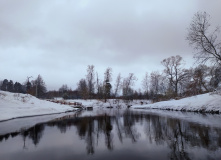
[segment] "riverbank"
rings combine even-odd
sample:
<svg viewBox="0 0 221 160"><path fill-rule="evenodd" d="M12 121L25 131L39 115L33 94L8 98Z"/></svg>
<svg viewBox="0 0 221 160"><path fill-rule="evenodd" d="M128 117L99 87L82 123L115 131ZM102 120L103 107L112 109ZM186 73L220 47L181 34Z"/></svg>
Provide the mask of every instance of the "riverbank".
<svg viewBox="0 0 221 160"><path fill-rule="evenodd" d="M121 108L144 109L160 109L164 110L185 111L197 112L210 113L221 113L221 95L209 93L176 100L172 100L159 102L151 104L151 101L145 100L136 100L125 103L123 100L111 99L106 102L98 100L65 100L68 102L76 102L82 104L83 107L104 108ZM55 114L68 112L77 110L77 108L74 108L68 105L60 104L49 102L45 100L41 100L33 96L27 94L9 93L11 92L0 91L0 122L2 121L19 118L43 115Z"/></svg>
<svg viewBox="0 0 221 160"><path fill-rule="evenodd" d="M153 103L151 101L145 100L135 100L128 102L122 101L124 100L111 99L107 100L107 102L96 100L68 100L68 102L77 102L82 104L82 106L89 107L110 108L122 108L143 109L158 109L162 110L183 111L193 112L212 113L221 113L221 95L217 94L209 93L205 93L207 94L203 94L185 98L177 100L173 99L166 101L164 101Z"/></svg>
<svg viewBox="0 0 221 160"><path fill-rule="evenodd" d="M11 120L11 119L27 117L43 115L55 114L73 111L78 110L68 105L57 104L43 100L41 100L35 97L28 94L14 93L7 92L3 91L0 91L0 121Z"/></svg>
<svg viewBox="0 0 221 160"><path fill-rule="evenodd" d="M151 104L141 105L133 105L132 108L147 109L160 109L164 110L183 111L199 112L206 113L221 113L221 95L210 93L205 93L207 94L203 94L186 98L185 98L178 100L163 101Z"/></svg>

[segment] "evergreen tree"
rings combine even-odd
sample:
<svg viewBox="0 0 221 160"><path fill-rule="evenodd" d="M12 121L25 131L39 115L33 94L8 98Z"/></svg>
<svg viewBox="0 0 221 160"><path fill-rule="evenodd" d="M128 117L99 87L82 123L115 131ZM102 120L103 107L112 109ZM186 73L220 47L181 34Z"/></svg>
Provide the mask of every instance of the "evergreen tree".
<svg viewBox="0 0 221 160"><path fill-rule="evenodd" d="M18 82L17 81L14 85L14 92L17 93L24 93L23 88L23 86Z"/></svg>
<svg viewBox="0 0 221 160"><path fill-rule="evenodd" d="M105 72L104 75L104 88L105 94L104 92L105 96L104 94L105 101L106 103L106 99L110 98L111 90L112 86L111 86L110 82L112 79L112 68L108 67Z"/></svg>
<svg viewBox="0 0 221 160"><path fill-rule="evenodd" d="M14 90L14 84L12 80L11 79L8 83L8 90L9 92L13 92Z"/></svg>
<svg viewBox="0 0 221 160"><path fill-rule="evenodd" d="M1 86L1 90L6 91L8 91L8 83L9 83L7 79L4 79L2 85Z"/></svg>

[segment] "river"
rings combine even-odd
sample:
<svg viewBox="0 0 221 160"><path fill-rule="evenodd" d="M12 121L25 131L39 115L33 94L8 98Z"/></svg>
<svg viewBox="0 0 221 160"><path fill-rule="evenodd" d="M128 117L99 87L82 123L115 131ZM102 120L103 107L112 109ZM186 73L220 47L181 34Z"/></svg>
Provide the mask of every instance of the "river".
<svg viewBox="0 0 221 160"><path fill-rule="evenodd" d="M214 160L221 160L221 115L217 114L205 114L185 112L149 110L115 109L96 109L89 111L83 111L76 113L70 113L42 123L37 124L29 128L24 129L20 131L8 133L0 136L0 160L58 160L62 159L69 160L85 160L89 159L104 160L122 159L129 160L135 159L140 160L154 159L159 160L171 159L178 160L205 160L209 159ZM22 123L24 123L33 119L25 118ZM13 123L16 125L16 119Z"/></svg>

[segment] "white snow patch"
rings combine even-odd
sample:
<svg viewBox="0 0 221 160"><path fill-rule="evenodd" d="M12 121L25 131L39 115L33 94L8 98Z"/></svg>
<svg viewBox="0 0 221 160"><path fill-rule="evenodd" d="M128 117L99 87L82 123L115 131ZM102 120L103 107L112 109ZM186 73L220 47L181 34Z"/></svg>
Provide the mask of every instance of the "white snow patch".
<svg viewBox="0 0 221 160"><path fill-rule="evenodd" d="M172 110L185 111L190 111L209 112L217 112L221 113L221 95L215 94L208 93L200 95L199 95L181 99L180 100L176 100L164 101L151 104L143 105L133 105L132 108L140 108L147 109L145 108L162 109Z"/></svg>
<svg viewBox="0 0 221 160"><path fill-rule="evenodd" d="M0 121L7 120L15 118L29 116L40 115L58 113L74 110L73 108L67 105L63 105L50 102L49 102L45 100L41 100L35 97L28 94L14 93L7 92L3 91L0 91Z"/></svg>
<svg viewBox="0 0 221 160"><path fill-rule="evenodd" d="M124 108L128 106L129 105L136 105L141 104L141 102L144 104L148 104L151 102L148 100L136 100L125 102L124 100L118 99L107 99L106 103L105 104L104 100L94 100L96 99L88 100L82 100L76 99L78 100L72 99L74 100L64 100L67 102L73 102L71 103L77 102L82 104L82 106L86 107L103 108L113 107L114 108Z"/></svg>

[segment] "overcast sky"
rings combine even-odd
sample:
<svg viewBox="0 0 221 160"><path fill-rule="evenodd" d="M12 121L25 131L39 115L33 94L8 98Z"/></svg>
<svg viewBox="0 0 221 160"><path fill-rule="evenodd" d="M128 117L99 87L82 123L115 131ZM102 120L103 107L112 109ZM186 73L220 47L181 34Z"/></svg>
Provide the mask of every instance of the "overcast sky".
<svg viewBox="0 0 221 160"><path fill-rule="evenodd" d="M134 73L138 79L137 84L139 86L146 72L150 72L156 70L161 71L163 67L160 62L165 58L175 55L181 55L186 62L187 67L192 66L193 62L193 50L188 44L186 40L187 30L194 14L198 11L205 11L210 14L212 26L221 25L221 0L0 0L0 80L6 79L16 81L22 83L30 76L37 77L39 73L43 78L47 86L47 90L58 89L65 83L74 90L77 83L80 79L85 77L87 65L93 64L101 79L106 68L110 66L113 70L114 77L112 84L114 84L115 78L120 71L125 78L129 73Z"/></svg>

